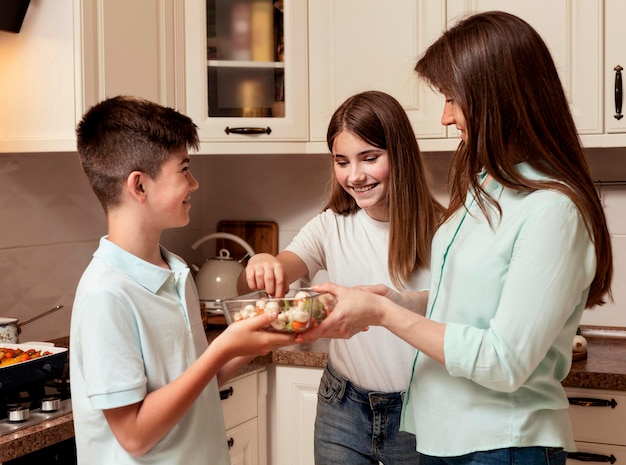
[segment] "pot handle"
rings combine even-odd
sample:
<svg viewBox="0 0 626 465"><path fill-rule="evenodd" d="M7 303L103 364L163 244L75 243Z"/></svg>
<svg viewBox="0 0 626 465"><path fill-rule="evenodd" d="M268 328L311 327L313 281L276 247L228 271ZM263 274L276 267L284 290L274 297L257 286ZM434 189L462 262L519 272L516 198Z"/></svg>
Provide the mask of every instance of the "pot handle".
<svg viewBox="0 0 626 465"><path fill-rule="evenodd" d="M251 258L255 253L251 246L245 241L241 238L233 234L227 233L214 233L203 237L194 242L191 247L194 250L198 249L203 243L209 240L214 239L229 239L236 242L244 248Z"/></svg>

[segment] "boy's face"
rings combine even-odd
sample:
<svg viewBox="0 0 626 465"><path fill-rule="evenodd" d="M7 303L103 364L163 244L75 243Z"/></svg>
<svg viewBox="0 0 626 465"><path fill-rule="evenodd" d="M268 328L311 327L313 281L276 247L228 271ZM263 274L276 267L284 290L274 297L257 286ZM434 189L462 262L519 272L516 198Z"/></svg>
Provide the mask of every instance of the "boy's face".
<svg viewBox="0 0 626 465"><path fill-rule="evenodd" d="M172 152L170 157L161 167L159 174L156 179L148 178L144 186L146 190L148 201L154 213L153 217L160 229L165 229L185 226L189 223L190 193L199 189L199 184L188 169L190 160L186 148L179 150Z"/></svg>

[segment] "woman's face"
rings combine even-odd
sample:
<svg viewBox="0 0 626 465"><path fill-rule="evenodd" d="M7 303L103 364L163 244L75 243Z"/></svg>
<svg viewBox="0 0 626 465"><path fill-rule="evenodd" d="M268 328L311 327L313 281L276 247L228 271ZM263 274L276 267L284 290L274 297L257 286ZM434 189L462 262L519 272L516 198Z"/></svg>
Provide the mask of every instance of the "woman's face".
<svg viewBox="0 0 626 465"><path fill-rule="evenodd" d="M441 122L445 126L455 125L457 130L460 131L460 136L463 142L467 143L466 123L465 118L460 108L454 99L444 94L445 98L445 102Z"/></svg>
<svg viewBox="0 0 626 465"><path fill-rule="evenodd" d="M335 176L340 185L354 198L358 206L366 211L371 218L380 221L389 221L389 201L388 196L389 174L389 161L387 151L371 145L348 131L342 131L335 137L332 149Z"/></svg>

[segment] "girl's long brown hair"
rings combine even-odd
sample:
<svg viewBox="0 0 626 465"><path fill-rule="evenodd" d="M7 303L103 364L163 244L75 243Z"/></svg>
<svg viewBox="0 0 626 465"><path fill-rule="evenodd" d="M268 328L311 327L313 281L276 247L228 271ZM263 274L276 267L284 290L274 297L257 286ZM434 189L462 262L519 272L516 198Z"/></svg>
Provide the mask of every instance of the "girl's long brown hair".
<svg viewBox="0 0 626 465"><path fill-rule="evenodd" d="M498 203L486 195L478 182L477 173L483 169L501 184L515 190L528 192L540 189L554 189L568 196L575 204L586 222L587 229L594 242L597 261L596 272L587 301L587 308L603 304L605 294L611 297L610 288L613 273L611 243L604 213L590 174L561 82L548 48L535 30L523 20L507 13L494 11L474 15L460 22L429 47L415 67L416 72L434 88L454 100L465 116L466 142L461 142L454 155L450 172L451 198L445 218L464 205L466 197L470 192L477 192L476 199L485 215L488 202L500 211ZM514 168L519 162L525 162L556 181L540 181L527 179Z"/></svg>
<svg viewBox="0 0 626 465"><path fill-rule="evenodd" d="M387 151L390 165L388 198L389 204L389 233L388 266L390 276L394 284L401 290L415 270L429 267L431 241L438 224L443 208L432 196L427 182L426 173L416 137L406 113L399 102L388 94L377 91L366 91L348 98L335 112L329 124L327 135L327 143L331 153L335 137L343 131L347 131L376 147ZM331 181L330 196L327 207L339 214L348 215L356 212L359 208L354 198L345 191L333 176Z"/></svg>

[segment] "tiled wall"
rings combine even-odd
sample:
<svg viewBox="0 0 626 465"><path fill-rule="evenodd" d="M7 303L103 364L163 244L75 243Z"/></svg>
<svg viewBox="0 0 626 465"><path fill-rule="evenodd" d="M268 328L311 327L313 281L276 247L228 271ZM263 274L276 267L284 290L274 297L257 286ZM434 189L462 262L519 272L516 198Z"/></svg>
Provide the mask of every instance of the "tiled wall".
<svg viewBox="0 0 626 465"><path fill-rule="evenodd" d="M0 316L14 316L24 321L58 304L64 304L64 309L27 325L22 328L21 342L49 339L68 335L71 309L76 284L106 228L104 215L80 168L76 154L38 154L0 155ZM191 223L185 228L168 231L164 234L163 243L190 263L201 263L202 257L189 246L203 235L214 232L219 220L270 220L279 223L279 249L283 248L304 224L324 206L330 166L327 155L255 155L251 156L193 156L191 169L202 185L192 197ZM601 192L613 238L615 258L614 304L584 313L583 323L607 326L626 326L626 292L623 287L626 271L626 187L606 187ZM626 165L619 153L605 151L590 158L597 179L626 178ZM427 163L433 174L433 189L445 200L445 179L449 154L426 154Z"/></svg>

